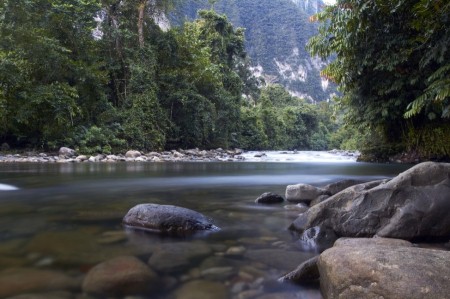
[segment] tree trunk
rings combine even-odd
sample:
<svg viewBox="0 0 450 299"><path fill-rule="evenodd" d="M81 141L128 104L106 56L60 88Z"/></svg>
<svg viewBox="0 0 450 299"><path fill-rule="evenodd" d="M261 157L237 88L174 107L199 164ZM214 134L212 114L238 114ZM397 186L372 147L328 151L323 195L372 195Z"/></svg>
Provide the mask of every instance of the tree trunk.
<svg viewBox="0 0 450 299"><path fill-rule="evenodd" d="M144 27L143 29L144 23L144 18L145 14L146 2L148 0L141 0L138 7L138 25L137 23L138 28L138 32L139 44L140 48L143 48L144 46Z"/></svg>

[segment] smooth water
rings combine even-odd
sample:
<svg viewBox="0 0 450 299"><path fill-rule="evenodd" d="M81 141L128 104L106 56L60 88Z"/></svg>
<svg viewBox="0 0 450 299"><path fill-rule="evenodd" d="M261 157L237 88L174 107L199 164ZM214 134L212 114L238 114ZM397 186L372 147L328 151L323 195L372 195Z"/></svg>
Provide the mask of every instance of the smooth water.
<svg viewBox="0 0 450 299"><path fill-rule="evenodd" d="M230 163L91 163L69 164L0 164L0 183L3 188L0 192L0 297L39 292L59 298L102 298L93 296L82 297L81 283L87 272L98 263L119 256L136 256L157 272L161 279L153 292L140 298L270 298L321 298L317 285L303 287L277 283L276 279L316 253L300 251L295 245L294 240L287 228L298 215L294 205L288 203L272 206L257 205L253 201L264 192L270 191L284 195L286 184L309 183L318 186L346 178L369 180L392 177L405 170L408 166L341 162L322 163L293 162L277 163L246 162ZM211 218L222 230L212 234L183 239L170 238L122 228L121 220L130 208L139 203L171 204L196 210ZM12 268L58 271L79 282L77 286L54 288L38 282L29 272L18 272L17 279L22 281L15 286L1 284ZM127 297L124 293L116 298Z"/></svg>

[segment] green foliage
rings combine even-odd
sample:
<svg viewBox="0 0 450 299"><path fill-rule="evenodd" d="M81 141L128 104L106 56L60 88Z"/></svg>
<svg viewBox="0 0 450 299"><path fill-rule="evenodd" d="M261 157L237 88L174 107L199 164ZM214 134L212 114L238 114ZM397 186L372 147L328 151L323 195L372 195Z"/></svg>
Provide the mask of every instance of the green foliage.
<svg viewBox="0 0 450 299"><path fill-rule="evenodd" d="M200 11L198 19L164 33L155 23L154 18L165 13L178 1L159 0L155 1L135 0L126 1L74 0L67 1L57 0L7 0L0 3L0 143L7 142L14 146L34 147L56 149L61 146L71 146L86 154L103 153L116 153L130 148L147 151L178 147L224 148L241 146L248 149L324 149L328 147L329 136L334 130L328 108L309 104L299 98L293 97L280 85L269 86L262 91L258 90L258 81L251 73L245 47L244 30L233 26L227 17L210 10Z"/></svg>
<svg viewBox="0 0 450 299"><path fill-rule="evenodd" d="M117 137L119 130L118 126L106 127L104 126L100 128L95 125L87 129L83 127L79 128L74 135L74 139L77 141L72 141L72 144L76 144L77 151L84 154L92 154L101 153L108 154L120 152L121 150L125 150L126 141Z"/></svg>
<svg viewBox="0 0 450 299"><path fill-rule="evenodd" d="M95 23L93 18L99 7L97 1L73 1L69 2L42 0L35 1L19 0L17 1L5 1L0 6L0 86L2 111L0 119L3 125L0 133L10 136L15 135L17 141L22 140L35 146L44 146L49 142L63 138L75 128L75 122L84 116L80 107L86 99L88 90L102 90L103 78L101 71L94 71L95 77L91 75L92 66L96 64L96 58L89 55L95 50L91 31ZM98 91L94 91L93 95L98 96Z"/></svg>
<svg viewBox="0 0 450 299"><path fill-rule="evenodd" d="M419 153L423 157L428 157L436 159L442 159L450 156L450 122L446 122L445 124L441 125L434 124L430 124L424 127L417 129L410 127L407 134L407 146L409 151Z"/></svg>
<svg viewBox="0 0 450 299"><path fill-rule="evenodd" d="M318 105L307 104L304 100L290 95L281 85L275 85L262 89L259 102L256 106L243 108L243 127L240 138L240 147L247 149L255 149L324 150L331 149L330 139L331 135L336 129L331 113L331 107L325 103Z"/></svg>
<svg viewBox="0 0 450 299"><path fill-rule="evenodd" d="M450 93L450 82L448 78L450 71L450 52L448 48L450 41L450 33L448 29L450 25L450 3L446 1L419 0L372 1L340 0L312 18L322 23L318 34L310 40L307 46L311 54L326 58L336 55L336 59L323 70L322 75L338 83L343 95L339 102L346 110L345 121L360 130L368 131L371 135L380 137L378 149L384 144L391 150L402 149L408 141L408 129L411 125L419 130L431 124L438 126L445 122L443 118L449 117Z"/></svg>
<svg viewBox="0 0 450 299"><path fill-rule="evenodd" d="M240 73L238 68L245 64L246 54L244 50L242 31L233 28L225 16L216 13L212 11L201 11L199 19L193 22L186 22L182 27L173 29L169 34L173 36L177 46L171 49L172 60L165 61L159 68L158 80L161 87L159 91L159 99L168 113L170 121L173 125L168 133L168 140L171 147L191 147L196 146L208 148L213 147L227 147L232 146L233 136L239 132L241 120L240 114L241 98L247 73Z"/></svg>

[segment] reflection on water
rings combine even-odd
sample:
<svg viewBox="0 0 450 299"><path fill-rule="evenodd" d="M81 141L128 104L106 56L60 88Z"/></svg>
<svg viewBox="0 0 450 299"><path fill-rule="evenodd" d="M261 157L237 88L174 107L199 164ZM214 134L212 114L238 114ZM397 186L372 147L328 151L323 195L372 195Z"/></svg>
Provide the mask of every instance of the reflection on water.
<svg viewBox="0 0 450 299"><path fill-rule="evenodd" d="M375 179L395 176L408 166L350 163L116 163L111 164L93 163L76 164L0 164L0 183L21 188L15 191L0 192L0 298L26 293L60 292L60 298L72 298L83 293L81 283L90 269L101 262L120 256L134 256L154 270L160 279L147 298L192 298L196 296L208 297L201 290L214 294L213 298L255 298L269 294L283 298L291 296L298 298L320 298L317 286L295 286L276 283L277 278L314 254L300 251L286 229L299 212L287 203L274 206L255 205L254 200L262 193L268 191L284 194L286 185L300 182L321 185L344 178ZM177 239L126 229L121 226L121 219L131 207L140 203L172 204L196 210L211 218L222 230L216 233L184 239ZM53 288L37 278L53 274L69 278L70 283L62 283ZM23 283L14 285L10 277L15 277Z"/></svg>

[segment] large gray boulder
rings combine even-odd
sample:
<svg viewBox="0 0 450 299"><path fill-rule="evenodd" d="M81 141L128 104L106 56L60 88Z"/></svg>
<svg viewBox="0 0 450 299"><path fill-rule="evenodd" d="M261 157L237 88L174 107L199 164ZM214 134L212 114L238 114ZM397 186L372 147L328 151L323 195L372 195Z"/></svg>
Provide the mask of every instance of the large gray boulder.
<svg viewBox="0 0 450 299"><path fill-rule="evenodd" d="M323 187L324 190L330 195L334 195L347 188L358 184L364 183L365 181L350 179L345 179L347 180L343 180L331 183Z"/></svg>
<svg viewBox="0 0 450 299"><path fill-rule="evenodd" d="M337 247L341 247L360 248L364 246L372 247L377 246L390 246L394 251L396 247L404 246L402 247L411 247L414 245L407 241L399 239L385 238L340 238L334 243L333 248ZM318 265L319 255L318 255L302 263L295 269L279 278L279 282L291 282L299 284L307 283L313 280L319 279L320 275Z"/></svg>
<svg viewBox="0 0 450 299"><path fill-rule="evenodd" d="M142 229L154 232L165 233L173 235L182 235L205 231L216 231L220 229L212 224L210 220L202 214L186 208L169 205L147 204L141 204L130 209L123 219L123 224L131 228Z"/></svg>
<svg viewBox="0 0 450 299"><path fill-rule="evenodd" d="M295 185L289 185L287 186L285 196L286 196L286 200L292 202L310 202L319 196L327 194L327 191L323 189L307 184L297 184Z"/></svg>
<svg viewBox="0 0 450 299"><path fill-rule="evenodd" d="M425 162L411 168L389 181L378 181L361 184L350 187L322 202L312 207L306 212L302 214L291 224L290 229L301 234L312 228L320 228L321 231L330 230L339 236L356 237L368 237L375 236L397 238L408 240L421 237L450 237L450 164L444 163Z"/></svg>
<svg viewBox="0 0 450 299"><path fill-rule="evenodd" d="M428 298L441 299L449 298L450 290L450 252L437 250L401 246L369 245L360 244L356 246L336 246L325 251L321 254L317 263L320 275L320 283L323 296L328 299L341 298L351 299L370 298L377 298L394 299L398 298L419 299L424 299Z"/></svg>

